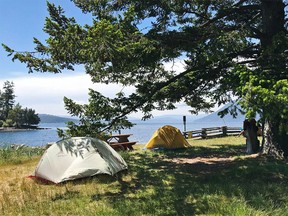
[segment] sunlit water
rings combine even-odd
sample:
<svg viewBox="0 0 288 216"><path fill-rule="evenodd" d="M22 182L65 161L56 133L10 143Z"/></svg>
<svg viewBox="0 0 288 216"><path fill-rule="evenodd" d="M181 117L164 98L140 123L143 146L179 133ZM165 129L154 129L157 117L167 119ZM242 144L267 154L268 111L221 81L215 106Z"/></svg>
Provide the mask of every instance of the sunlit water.
<svg viewBox="0 0 288 216"><path fill-rule="evenodd" d="M54 142L58 140L59 140L59 138L57 134L57 127L61 128L65 128L65 124L63 123L52 123L48 124L46 124L38 125L43 128L47 128L48 129L34 130L17 131L13 132L0 132L0 146L3 146L13 144L24 144L30 146L43 146L50 142Z"/></svg>
<svg viewBox="0 0 288 216"><path fill-rule="evenodd" d="M0 132L0 146L4 146L14 144L22 144L30 146L43 146L50 142L55 142L59 140L57 133L57 128L65 129L65 123L48 123L46 124L41 124L40 127L47 128L50 129L36 130L25 131L9 132ZM166 125L171 125L177 128L184 132L184 126L181 121L175 122L170 122L168 121L164 123L159 123L139 122L132 128L128 130L122 130L121 132L122 134L127 133L132 134L129 141L136 141L141 144L146 144L154 132L156 130L160 127ZM199 129L203 127L207 127L222 126L220 125L214 125L208 122L209 123L202 123L201 125L197 124L187 124L186 131ZM233 123L228 124L228 126L241 126L238 121Z"/></svg>

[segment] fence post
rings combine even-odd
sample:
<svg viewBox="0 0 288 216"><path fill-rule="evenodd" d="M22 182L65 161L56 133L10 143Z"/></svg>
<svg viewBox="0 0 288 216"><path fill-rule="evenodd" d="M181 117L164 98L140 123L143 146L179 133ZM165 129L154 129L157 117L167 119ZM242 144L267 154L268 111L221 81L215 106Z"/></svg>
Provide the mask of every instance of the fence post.
<svg viewBox="0 0 288 216"><path fill-rule="evenodd" d="M189 132L188 135L188 139L191 139L193 137L193 133L191 132Z"/></svg>
<svg viewBox="0 0 288 216"><path fill-rule="evenodd" d="M184 131L186 131L186 116L183 116L183 121L184 127Z"/></svg>
<svg viewBox="0 0 288 216"><path fill-rule="evenodd" d="M205 128L202 128L201 136L203 140L204 139L207 138L207 133Z"/></svg>
<svg viewBox="0 0 288 216"><path fill-rule="evenodd" d="M227 126L222 126L222 130L223 136L227 136Z"/></svg>

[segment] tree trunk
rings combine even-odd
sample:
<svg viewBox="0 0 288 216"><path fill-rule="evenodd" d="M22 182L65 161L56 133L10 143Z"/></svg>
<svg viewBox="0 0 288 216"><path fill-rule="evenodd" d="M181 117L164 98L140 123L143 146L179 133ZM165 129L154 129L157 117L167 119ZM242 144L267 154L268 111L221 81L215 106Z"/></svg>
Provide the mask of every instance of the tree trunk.
<svg viewBox="0 0 288 216"><path fill-rule="evenodd" d="M282 129L281 130L281 125L283 125L283 122L275 120L274 121L266 120L264 124L263 139L263 153L266 154L275 156L278 158L286 158L288 155L288 135L284 128Z"/></svg>
<svg viewBox="0 0 288 216"><path fill-rule="evenodd" d="M262 0L261 2L262 22L262 30L263 36L261 39L261 45L263 49L263 50L267 49L272 42L273 37L279 33L285 31L285 17L284 8L285 6L282 0Z"/></svg>
<svg viewBox="0 0 288 216"><path fill-rule="evenodd" d="M282 0L261 0L262 22L262 29L263 37L261 37L261 46L263 51L261 56L262 60L261 65L263 69L270 67L271 61L268 60L274 57L277 53L277 49L269 49L273 41L274 36L275 36L282 32L285 32L285 17L284 8L285 6ZM288 157L288 141L287 126L287 122L281 118L280 114L274 113L269 113L269 117L264 115L263 144L262 142L263 150L262 148L263 153L275 156L281 158ZM270 104L270 106L277 106L277 104ZM285 70L286 65L283 65L283 66ZM270 79L267 76L266 79Z"/></svg>

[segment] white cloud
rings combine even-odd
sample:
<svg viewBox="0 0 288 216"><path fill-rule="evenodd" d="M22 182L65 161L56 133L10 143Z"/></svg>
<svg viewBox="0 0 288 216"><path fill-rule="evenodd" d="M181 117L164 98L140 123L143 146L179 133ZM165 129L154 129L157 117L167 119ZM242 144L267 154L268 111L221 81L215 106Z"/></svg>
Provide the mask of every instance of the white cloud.
<svg viewBox="0 0 288 216"><path fill-rule="evenodd" d="M177 73L181 73L181 72L185 71L185 65L186 65L183 59L177 59L174 61L172 61L164 63L164 66L165 70L174 71Z"/></svg>
<svg viewBox="0 0 288 216"><path fill-rule="evenodd" d="M35 109L37 113L45 113L57 115L67 115L67 111L65 109L63 100L64 96L70 98L76 102L82 104L87 103L88 99L88 89L91 88L102 93L104 95L108 97L114 97L115 93L119 92L122 88L120 85L112 84L107 85L103 84L92 84L90 77L86 74L69 76L61 74L59 75L48 76L38 76L28 75L24 77L20 77L9 80L14 82L14 87L16 98L16 102L20 103L24 107ZM129 87L124 89L125 93L129 94L133 91L133 87ZM1 88L6 80L0 80Z"/></svg>
<svg viewBox="0 0 288 216"><path fill-rule="evenodd" d="M177 103L176 105L175 103L176 109L172 110L157 111L153 111L153 115L155 116L168 115L191 115L191 113L189 111L191 108L186 105L187 104L181 103Z"/></svg>
<svg viewBox="0 0 288 216"><path fill-rule="evenodd" d="M56 115L67 115L67 111L65 110L63 101L64 95L78 103L83 104L88 102L88 89L91 88L102 93L104 95L108 97L115 97L116 93L122 90L128 95L135 91L135 87L126 87L123 89L122 85L112 84L107 85L105 84L93 84L90 78L90 76L84 73L76 73L72 74L66 73L60 74L40 74L42 73L27 74L8 80L14 82L14 87L16 98L16 102L25 107L32 108L38 113L44 113ZM183 104L177 104L177 110L156 111L152 112L154 116L165 115L189 115L189 107ZM175 62L165 63L165 68L169 70L173 70L179 73L184 70L184 62L179 60ZM130 115L138 118L142 117L142 113L134 113ZM0 82L0 89L2 89L4 83L7 79L2 79Z"/></svg>

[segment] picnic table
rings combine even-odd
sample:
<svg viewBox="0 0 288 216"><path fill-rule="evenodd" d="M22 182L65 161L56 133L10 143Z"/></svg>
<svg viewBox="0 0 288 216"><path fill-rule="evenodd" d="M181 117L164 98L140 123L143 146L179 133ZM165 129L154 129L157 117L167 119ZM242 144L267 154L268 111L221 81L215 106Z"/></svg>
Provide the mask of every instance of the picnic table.
<svg viewBox="0 0 288 216"><path fill-rule="evenodd" d="M134 134L113 134L115 135L111 135L107 140L107 142L113 149L118 150L133 150L133 144L134 146L137 142L136 141L130 142L128 138Z"/></svg>

